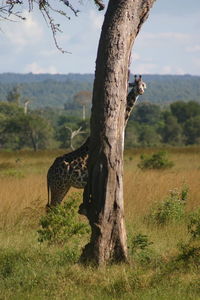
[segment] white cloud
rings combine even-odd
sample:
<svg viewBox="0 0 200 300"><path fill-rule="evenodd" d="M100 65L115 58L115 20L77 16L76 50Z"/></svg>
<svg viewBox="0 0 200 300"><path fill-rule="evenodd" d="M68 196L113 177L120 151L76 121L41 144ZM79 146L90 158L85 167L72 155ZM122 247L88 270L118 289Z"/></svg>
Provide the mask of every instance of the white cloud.
<svg viewBox="0 0 200 300"><path fill-rule="evenodd" d="M195 45L197 46L191 46L186 48L186 52L192 52L190 53L200 52L200 45Z"/></svg>
<svg viewBox="0 0 200 300"><path fill-rule="evenodd" d="M164 66L161 71L162 74L170 74L172 71L172 67L168 65L166 66Z"/></svg>
<svg viewBox="0 0 200 300"><path fill-rule="evenodd" d="M38 42L42 39L43 35L43 31L40 25L35 18L31 14L26 11L22 14L26 17L26 21L17 22L15 26L14 26L12 22L6 24L5 29L5 31L3 26L4 31L6 36L10 43L16 47L17 49L15 50L20 50L27 46L34 44Z"/></svg>
<svg viewBox="0 0 200 300"><path fill-rule="evenodd" d="M200 68L200 58L195 58L192 60L194 65L199 68ZM199 69L198 72L199 74Z"/></svg>
<svg viewBox="0 0 200 300"><path fill-rule="evenodd" d="M59 50L57 48L55 49L44 49L40 51L40 55L47 57L53 56L58 53Z"/></svg>
<svg viewBox="0 0 200 300"><path fill-rule="evenodd" d="M139 64L135 66L134 66L133 70L130 71L132 72L142 74L156 73L156 69L157 65L152 63L142 63L144 64Z"/></svg>
<svg viewBox="0 0 200 300"><path fill-rule="evenodd" d="M32 63L27 65L26 66L24 70L24 72L29 72L27 73L31 72L35 74L46 73L55 74L59 73L58 72L55 66L50 66L46 68L42 67L35 62Z"/></svg>
<svg viewBox="0 0 200 300"><path fill-rule="evenodd" d="M175 74L184 75L186 72L182 69L184 68L179 67L175 67L170 65L165 65L167 66L163 66L161 69L160 74Z"/></svg>
<svg viewBox="0 0 200 300"><path fill-rule="evenodd" d="M176 69L175 67L174 74L176 74L182 75L186 74L185 70L181 67L177 67Z"/></svg>
<svg viewBox="0 0 200 300"><path fill-rule="evenodd" d="M135 73L144 74L155 74L157 73L165 75L166 74L177 74L182 75L186 73L184 69L182 67L170 65L165 65L162 67L159 65L152 63L136 63L136 64L131 70L131 72Z"/></svg>
<svg viewBox="0 0 200 300"><path fill-rule="evenodd" d="M176 39L176 40L185 42L189 40L190 39L190 35L188 34L177 32L162 32L158 33L144 33L143 35L143 39Z"/></svg>
<svg viewBox="0 0 200 300"><path fill-rule="evenodd" d="M142 59L141 58L140 54L136 53L133 53L132 56L131 60L134 61Z"/></svg>

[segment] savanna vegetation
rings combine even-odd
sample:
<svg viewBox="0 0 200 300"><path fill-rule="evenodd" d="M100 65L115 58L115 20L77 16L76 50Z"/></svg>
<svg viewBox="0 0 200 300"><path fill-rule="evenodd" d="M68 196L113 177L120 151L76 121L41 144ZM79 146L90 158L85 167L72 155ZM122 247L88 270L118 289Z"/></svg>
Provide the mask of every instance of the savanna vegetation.
<svg viewBox="0 0 200 300"><path fill-rule="evenodd" d="M155 169L137 167L142 162L141 155L151 160L155 153L163 153L161 148L149 148L127 149L125 155L124 185L125 197L125 211L128 236L129 256L129 264L112 265L98 269L81 265L78 261L82 246L86 243L90 235L88 225L85 218L77 214L78 206L81 200L81 191L71 190L64 205L54 210L47 217L44 208L47 201L46 180L46 172L55 157L62 154L65 150L40 150L36 152L25 150L10 152L0 151L0 177L1 181L0 202L0 299L148 299L199 299L200 285L199 267L200 255L200 213L199 209L200 147L194 146L181 148L173 147L164 149L168 153L167 160L175 164L169 168Z"/></svg>
<svg viewBox="0 0 200 300"><path fill-rule="evenodd" d="M113 265L98 269L81 265L78 260L83 247L89 239L90 230L85 218L76 214L81 200L81 192L71 190L64 204L46 216L45 205L47 201L46 174L55 157L80 145L89 134L89 126L90 106L87 98L81 103L81 97L89 94L87 89L77 90L70 102L62 109L48 107L32 109L28 98L24 97L16 84L8 91L0 104L0 177L1 181L0 202L0 299L160 299L199 299L200 285L199 269L200 253L200 214L199 207L200 149L198 145L200 140L200 105L194 101L176 101L167 106L162 106L141 101L135 108L127 126L125 144L126 148L124 160L125 167L124 174L125 210L129 251L129 264ZM86 118L83 118L83 104Z"/></svg>
<svg viewBox="0 0 200 300"><path fill-rule="evenodd" d="M81 196L71 193L66 203L53 209L46 215L44 211L44 180L53 152L43 150L66 147L66 140L70 140L70 145L72 149L72 139L80 133L88 135L88 127L86 119L86 102L89 110L89 100L84 103L78 99L80 90L71 95L72 99L64 106L66 114L60 109L56 111L37 109L45 105L34 106L35 111L26 109L31 100L27 95L21 103L19 86L11 86L2 102L0 131L1 135L1 148L7 150L1 153L1 176L3 181L1 215L0 287L2 298L53 299L65 298L70 299L96 298L147 299L151 298L166 299L196 299L199 294L199 264L200 248L199 243L200 231L200 213L197 207L199 193L196 187L199 174L199 146L183 148L169 148L169 161L162 148L158 153L147 153L153 150L139 147L144 146L182 146L199 144L199 103L192 101L186 103L179 101L166 108L148 104L138 106L132 122L127 130L127 139L129 147L138 146L137 151L127 150L125 158L125 185L126 215L129 245L129 263L108 266L98 269L81 265L78 260L82 245L87 241L89 230L84 218L77 216L76 212ZM60 49L55 37L59 27L49 15L48 2L39 0L39 8L50 24L56 46ZM142 7L139 24L134 20L139 30L153 1ZM78 115L70 118L70 111L76 110L75 98L82 111L82 121ZM21 1L8 1L11 6L7 13L22 18L13 8ZM57 82L52 85L46 82L46 94L51 94L51 102ZM103 51L99 51L97 58L97 69L101 70L100 61L104 62ZM98 101L98 84L94 85L93 104ZM78 13L68 1L63 2L76 14ZM123 140L123 117L121 113L122 126L119 139ZM101 1L95 1L101 11L104 7ZM155 89L158 96L162 89L159 84ZM172 101L168 90L166 97L168 103ZM91 121L91 138L95 132L93 124ZM83 89L81 95L88 93L88 89ZM70 133L69 138L65 135L67 129ZM120 241L116 239L115 250ZM97 221L95 227L102 228ZM31 0L28 8L33 9ZM117 59L111 56L111 62ZM134 138L130 138L130 129ZM111 230L113 237L116 230ZM44 92L40 90L40 98ZM59 10L59 14L66 14ZM94 82L98 82L97 75ZM194 95L191 100L196 100ZM30 152L31 147L35 152ZM118 221L115 217L114 224ZM124 70L128 74L126 66ZM177 89L176 83L173 89ZM173 98L179 100L179 96ZM102 134L102 130L96 132ZM110 136L104 133L106 138ZM121 168L119 173L121 178Z"/></svg>
<svg viewBox="0 0 200 300"><path fill-rule="evenodd" d="M29 100L22 97L18 88L14 87L7 95L4 101L0 102L0 148L7 150L34 149L32 150L45 149L68 148L71 146L72 149L80 146L89 134L89 124L91 93L87 91L80 91L73 97L73 104L66 109L54 109L49 107L35 110L29 108ZM126 131L125 148L168 145L175 146L194 145L200 143L200 104L195 101L177 101L172 103L168 106L162 107L160 105L140 101L136 106L130 118Z"/></svg>

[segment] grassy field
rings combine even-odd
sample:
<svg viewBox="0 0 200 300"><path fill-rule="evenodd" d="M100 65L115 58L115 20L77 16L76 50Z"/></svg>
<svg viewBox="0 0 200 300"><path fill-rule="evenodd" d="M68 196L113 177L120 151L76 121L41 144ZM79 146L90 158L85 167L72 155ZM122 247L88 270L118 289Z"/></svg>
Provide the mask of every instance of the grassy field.
<svg viewBox="0 0 200 300"><path fill-rule="evenodd" d="M38 230L40 217L45 214L44 208L47 201L46 173L54 158L63 152L42 152L34 153L29 151L17 152L0 152L0 180L1 184L0 195L0 299L123 299L182 299L200 299L200 242L198 238L192 239L187 225L190 212L195 211L200 207L200 147L167 149L170 158L174 163L174 167L166 170L142 170L137 167L141 153L153 153L157 149L141 149L127 150L125 154L124 171L125 210L130 256L130 264L124 265L113 265L98 269L90 267L84 267L77 262L82 247L90 236L78 237L67 247L56 244L38 243ZM163 225L153 222L147 222L148 216L155 212L157 206L168 198L171 191L176 189L180 192L185 186L189 187L188 198L184 207L184 214L177 220L173 220ZM72 197L75 190L71 189L69 193ZM80 217L81 222L85 221L84 217Z"/></svg>

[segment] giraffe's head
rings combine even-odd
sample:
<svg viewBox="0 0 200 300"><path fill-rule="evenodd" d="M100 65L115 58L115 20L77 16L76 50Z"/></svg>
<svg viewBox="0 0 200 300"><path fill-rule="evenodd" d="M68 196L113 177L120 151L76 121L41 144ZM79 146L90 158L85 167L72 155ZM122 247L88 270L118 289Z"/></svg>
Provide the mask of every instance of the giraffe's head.
<svg viewBox="0 0 200 300"><path fill-rule="evenodd" d="M146 84L142 79L142 75L139 75L138 78L136 74L135 77L134 75L135 79L133 83L129 83L129 87L131 87L136 91L134 92L138 95L142 95L144 92L146 88Z"/></svg>

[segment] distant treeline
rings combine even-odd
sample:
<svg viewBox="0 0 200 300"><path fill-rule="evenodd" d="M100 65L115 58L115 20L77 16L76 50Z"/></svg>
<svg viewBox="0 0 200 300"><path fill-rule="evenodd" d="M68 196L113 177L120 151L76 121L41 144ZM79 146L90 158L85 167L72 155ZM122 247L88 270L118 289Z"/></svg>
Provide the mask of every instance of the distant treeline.
<svg viewBox="0 0 200 300"><path fill-rule="evenodd" d="M63 75L57 74L53 75L49 74L31 74L33 73L25 74L5 73L0 75L0 101L5 101L9 92L15 87L18 86L21 96L21 101L23 102L25 98L30 100L30 106L32 109L48 107L56 108L77 109L73 102L74 96L80 91L91 91L94 77L93 74L71 74ZM140 97L141 102L147 102L159 104L164 106L167 104L177 101L182 101L187 102L192 100L200 103L200 76L182 75L144 75L143 77L148 87L144 95ZM133 80L133 75L131 75L131 80Z"/></svg>
<svg viewBox="0 0 200 300"><path fill-rule="evenodd" d="M89 116L88 111L83 111L81 106L76 110L72 111L48 108L29 110L25 102L23 107L18 100L20 95L17 90L13 90L8 96L6 102L0 102L0 149L14 150L27 148L31 148L35 150L41 149L60 148L77 148L89 135ZM200 103L193 101L186 102L178 101L171 104L167 107L161 107L160 105L149 103L141 103L136 105L128 123L125 135L125 148L168 145L177 146L200 144ZM79 94L78 100L85 100L84 94ZM10 100L15 99L15 101Z"/></svg>

